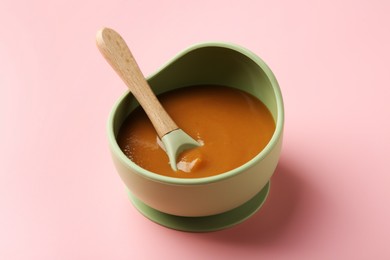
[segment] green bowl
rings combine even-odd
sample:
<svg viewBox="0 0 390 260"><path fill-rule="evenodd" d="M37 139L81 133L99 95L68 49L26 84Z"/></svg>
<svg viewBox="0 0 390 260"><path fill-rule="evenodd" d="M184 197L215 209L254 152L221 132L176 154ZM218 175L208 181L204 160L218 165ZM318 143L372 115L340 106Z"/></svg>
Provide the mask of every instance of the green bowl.
<svg viewBox="0 0 390 260"><path fill-rule="evenodd" d="M270 69L260 58L250 51L242 47L228 43L211 42L198 44L190 47L177 55L169 62L148 78L148 82L157 94L183 87L194 85L214 84L232 87L248 92L262 101L269 109L276 123L276 129L268 145L250 161L243 165L230 171L214 176L209 177L188 179L163 176L143 169L129 159L119 148L116 137L120 127L127 116L131 112L139 105L130 92L128 91L115 103L110 114L108 122L108 135L110 148L115 166L120 176L134 199L136 207L141 210L139 204L149 207L159 213L177 217L208 217L230 212L244 205L260 193L270 180L277 165L281 151L284 120L284 112L282 96L276 79Z"/></svg>

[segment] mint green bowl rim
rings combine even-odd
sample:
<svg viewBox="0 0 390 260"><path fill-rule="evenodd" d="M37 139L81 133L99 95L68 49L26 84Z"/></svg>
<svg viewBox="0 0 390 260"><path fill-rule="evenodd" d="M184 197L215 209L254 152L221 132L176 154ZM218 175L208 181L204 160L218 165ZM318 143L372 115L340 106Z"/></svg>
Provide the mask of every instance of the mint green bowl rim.
<svg viewBox="0 0 390 260"><path fill-rule="evenodd" d="M147 170L139 166L128 158L123 152L118 145L114 131L114 120L116 111L119 106L130 93L130 91L126 91L114 104L109 115L107 127L109 143L112 151L126 167L151 180L164 183L179 185L198 185L216 182L230 178L245 171L266 157L272 150L283 134L284 122L284 108L282 94L278 83L273 73L263 60L251 51L241 46L232 43L222 42L204 42L195 44L180 52L162 66L146 79L149 79L160 73L163 69L194 50L206 47L218 47L230 49L240 53L246 56L252 60L263 70L270 82L274 90L277 107L277 118L275 131L270 141L262 151L249 161L241 166L234 169L214 176L197 178L178 178L161 175Z"/></svg>

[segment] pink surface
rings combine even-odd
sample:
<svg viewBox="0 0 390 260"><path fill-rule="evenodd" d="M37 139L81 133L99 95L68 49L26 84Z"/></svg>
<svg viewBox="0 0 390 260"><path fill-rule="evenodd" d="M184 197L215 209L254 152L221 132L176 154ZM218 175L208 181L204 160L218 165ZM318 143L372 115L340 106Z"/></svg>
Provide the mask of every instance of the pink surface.
<svg viewBox="0 0 390 260"><path fill-rule="evenodd" d="M390 259L390 172L389 168L390 96L389 62L390 58L390 2L385 0L357 1L236 1L230 5L227 1L74 1L19 1L3 0L0 9L0 122L0 259L287 259ZM109 155L105 129L108 113L115 100L125 91L125 87L99 54L94 42L95 32L103 26L110 26L121 32L130 45L144 73L150 74L181 50L196 42L213 40L234 42L250 49L265 60L278 78L285 99L286 119L284 146L279 166L273 179L269 200L257 214L246 222L228 230L204 234L183 233L164 228L145 219L128 201L124 186L115 171Z"/></svg>

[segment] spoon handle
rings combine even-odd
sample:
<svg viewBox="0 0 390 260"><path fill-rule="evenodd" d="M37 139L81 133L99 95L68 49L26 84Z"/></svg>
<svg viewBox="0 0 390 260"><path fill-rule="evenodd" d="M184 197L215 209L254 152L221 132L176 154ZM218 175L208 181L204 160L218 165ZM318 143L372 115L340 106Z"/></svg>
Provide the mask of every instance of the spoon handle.
<svg viewBox="0 0 390 260"><path fill-rule="evenodd" d="M144 77L132 54L124 40L118 33L111 29L107 28L103 28L97 33L96 42L99 49L102 54L108 62L123 80L142 107L148 116L157 132L158 136L161 138L168 133L174 130L178 129L178 127L165 110L160 103L147 82Z"/></svg>

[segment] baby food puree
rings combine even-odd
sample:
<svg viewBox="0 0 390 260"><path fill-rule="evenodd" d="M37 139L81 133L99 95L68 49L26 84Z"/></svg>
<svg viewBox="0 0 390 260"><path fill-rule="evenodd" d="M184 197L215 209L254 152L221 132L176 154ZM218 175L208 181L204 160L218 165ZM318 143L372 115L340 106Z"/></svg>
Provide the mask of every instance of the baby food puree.
<svg viewBox="0 0 390 260"><path fill-rule="evenodd" d="M260 100L245 92L234 88L211 85L201 85L182 88L161 94L158 98L164 107L179 127L203 145L197 148L186 151L179 155L177 165L179 170L175 172L170 167L168 158L158 137L151 123L142 108L135 109L126 119L120 129L117 137L118 143L123 152L134 162L145 169L162 175L183 178L198 178L216 175L239 167L254 157L268 144L275 130L275 121L267 108Z"/></svg>

